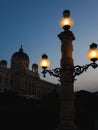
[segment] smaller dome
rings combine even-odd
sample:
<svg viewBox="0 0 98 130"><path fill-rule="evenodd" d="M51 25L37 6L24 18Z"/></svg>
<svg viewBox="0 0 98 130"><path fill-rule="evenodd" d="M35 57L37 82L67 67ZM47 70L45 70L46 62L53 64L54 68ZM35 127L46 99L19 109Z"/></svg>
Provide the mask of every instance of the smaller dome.
<svg viewBox="0 0 98 130"><path fill-rule="evenodd" d="M32 70L34 73L38 73L38 66L35 62L32 66Z"/></svg>
<svg viewBox="0 0 98 130"><path fill-rule="evenodd" d="M7 61L5 60L1 60L0 63L0 68L7 68Z"/></svg>

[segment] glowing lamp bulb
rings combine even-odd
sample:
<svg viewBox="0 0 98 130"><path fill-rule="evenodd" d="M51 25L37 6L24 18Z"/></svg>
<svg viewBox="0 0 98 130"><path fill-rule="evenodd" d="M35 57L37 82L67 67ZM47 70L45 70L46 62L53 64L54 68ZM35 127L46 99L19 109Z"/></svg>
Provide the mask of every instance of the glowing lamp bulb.
<svg viewBox="0 0 98 130"><path fill-rule="evenodd" d="M90 60L96 62L94 61L98 60L98 51L97 44L94 43L90 45L90 49L88 51L87 56Z"/></svg>
<svg viewBox="0 0 98 130"><path fill-rule="evenodd" d="M60 27L63 28L65 27L63 26L67 26L72 27L74 23L74 21L72 17L63 18L65 17L61 18L60 23Z"/></svg>
<svg viewBox="0 0 98 130"><path fill-rule="evenodd" d="M39 63L39 65L40 67L45 69L49 67L50 66L50 62L47 55L45 53L44 55L43 53L42 58Z"/></svg>
<svg viewBox="0 0 98 130"><path fill-rule="evenodd" d="M61 28L65 29L64 30L68 29L73 26L74 22L73 18L70 16L70 10L64 10L63 15L63 16L60 21L59 23Z"/></svg>

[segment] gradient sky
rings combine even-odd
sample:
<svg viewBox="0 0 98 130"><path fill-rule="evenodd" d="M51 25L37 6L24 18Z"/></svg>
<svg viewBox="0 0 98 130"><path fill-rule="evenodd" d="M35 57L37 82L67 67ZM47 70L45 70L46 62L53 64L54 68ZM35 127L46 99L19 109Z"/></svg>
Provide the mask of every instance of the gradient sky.
<svg viewBox="0 0 98 130"><path fill-rule="evenodd" d="M8 63L8 67L10 67L10 63L11 57L14 52L18 51L21 45L23 46L24 52L26 52L29 56L30 60L30 64L29 68L31 69L31 67L33 63L37 63L38 64L41 57L43 53L47 54L51 62L51 66L48 68L51 69L61 66L60 65L61 52L60 51L61 43L57 36L64 29L61 29L59 25L59 21L62 15L62 13L65 9L69 9L71 13L71 15L74 19L75 22L73 27L71 29L73 32L76 38L73 42L73 46L74 50L73 51L74 65L84 65L89 63L91 62L87 59L86 54L89 48L89 45L93 42L97 43L98 45L98 0L91 0L93 1L87 0L0 0L0 60L5 59ZM77 77L77 81L75 81L74 85L74 89L75 91L83 89L90 91L98 91L98 69L95 70L91 68L89 68L87 72L82 74L81 75ZM54 83L58 83L58 81L55 77L51 77L47 75L47 77L43 80L47 80ZM43 79L41 72L41 68L39 68L40 77Z"/></svg>

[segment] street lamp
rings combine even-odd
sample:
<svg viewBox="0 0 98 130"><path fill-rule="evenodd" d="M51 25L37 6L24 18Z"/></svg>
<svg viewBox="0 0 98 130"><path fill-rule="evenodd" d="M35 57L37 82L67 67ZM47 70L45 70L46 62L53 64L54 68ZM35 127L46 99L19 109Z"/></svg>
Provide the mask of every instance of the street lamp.
<svg viewBox="0 0 98 130"><path fill-rule="evenodd" d="M45 53L44 55L43 53L42 58L39 63L40 67L43 69L42 74L43 72L43 77L46 77L46 73L49 73L51 77L52 76L59 77L60 79L60 70L61 72L60 68L56 68L52 70L50 70L46 69L50 66L50 60L49 60L47 55Z"/></svg>
<svg viewBox="0 0 98 130"><path fill-rule="evenodd" d="M89 60L90 58L91 62L92 63L81 66L79 65L74 66L73 71L73 76L75 80L75 77L83 73L84 72L86 72L89 67L95 68L94 69L98 67L98 64L96 62L98 59L98 51L97 44L93 42L90 46L90 47L89 51L88 49L87 56Z"/></svg>
<svg viewBox="0 0 98 130"><path fill-rule="evenodd" d="M88 51L87 56L91 61L96 62L98 59L98 51L97 44L96 43L92 43L90 46L90 49Z"/></svg>
<svg viewBox="0 0 98 130"><path fill-rule="evenodd" d="M46 70L50 65L50 62L47 55L45 53L44 55L43 53L42 58L39 63L40 67L44 69L42 70Z"/></svg>
<svg viewBox="0 0 98 130"><path fill-rule="evenodd" d="M70 11L68 10L64 10L63 15L63 16L60 21L60 27L64 29L64 31L67 27L68 29L73 26L74 22L74 20L70 15Z"/></svg>
<svg viewBox="0 0 98 130"><path fill-rule="evenodd" d="M64 10L63 15L63 17L60 22L60 26L65 30L59 34L58 33L58 37L61 41L61 53L60 68L56 68L52 70L49 70L47 69L50 64L50 61L48 59L48 57L45 53L42 57L42 58L39 63L41 68L43 68L43 71L42 71L44 78L46 75L46 73L48 73L52 76L58 77L59 78L61 83L60 92L60 99L61 103L60 116L60 123L58 127L57 126L57 130L76 130L77 128L74 121L75 120L75 116L74 99L74 91L73 86L75 79L76 76L79 75L85 71L91 66L95 69L98 65L97 66L96 62L98 59L98 52L97 45L96 43L92 43L90 46L90 49L87 54L88 58L92 61L92 63L85 65L82 66L78 65L74 66L73 61L72 55L73 49L72 41L75 40L75 37L73 33L70 29L70 27L72 27L74 23L74 21L72 17L70 15L70 10ZM49 65L48 63L47 63L45 62L49 62Z"/></svg>
<svg viewBox="0 0 98 130"><path fill-rule="evenodd" d="M98 59L98 51L97 44L93 42L90 46L90 48L87 53L87 55L88 59L92 61L90 64L88 64L81 66L79 65L73 66L73 76L74 82L76 80L75 77L81 74L85 71L86 72L89 67L95 68L94 69L98 67L98 64L96 62ZM47 72L48 74L49 72L50 76L54 76L59 78L59 80L61 76L61 72L65 70L62 68L57 68L50 70L46 69L50 66L50 60L49 60L47 55L45 53L44 55L43 53L42 58L39 63L40 67L44 70L42 71L43 77L46 77Z"/></svg>

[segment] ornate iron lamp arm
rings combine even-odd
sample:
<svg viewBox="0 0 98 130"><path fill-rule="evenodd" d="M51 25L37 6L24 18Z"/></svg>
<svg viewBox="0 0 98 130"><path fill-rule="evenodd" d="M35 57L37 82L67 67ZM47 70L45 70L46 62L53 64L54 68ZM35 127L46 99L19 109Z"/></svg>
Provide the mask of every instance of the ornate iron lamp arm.
<svg viewBox="0 0 98 130"><path fill-rule="evenodd" d="M41 72L43 75L43 77L46 77L46 73L49 73L51 77L52 76L60 78L61 73L61 69L60 68L56 68L51 70L43 69L43 71Z"/></svg>
<svg viewBox="0 0 98 130"><path fill-rule="evenodd" d="M77 65L73 67L73 76L74 82L76 80L75 77L78 76L84 72L86 72L89 67L91 67L95 69L98 67L98 64L94 62L92 62L92 63L84 65L83 66ZM41 73L43 74L43 78L44 76L45 78L47 73L51 75L49 76L53 76L60 79L61 75L61 71L62 69L61 68L57 68L50 70L49 70L45 68L44 67L42 72ZM64 72L64 69L63 70Z"/></svg>
<svg viewBox="0 0 98 130"><path fill-rule="evenodd" d="M75 77L81 74L85 71L85 73L90 66L95 69L96 68L98 67L98 64L94 62L92 63L81 66L79 65L74 66L73 71L73 75L75 80Z"/></svg>

